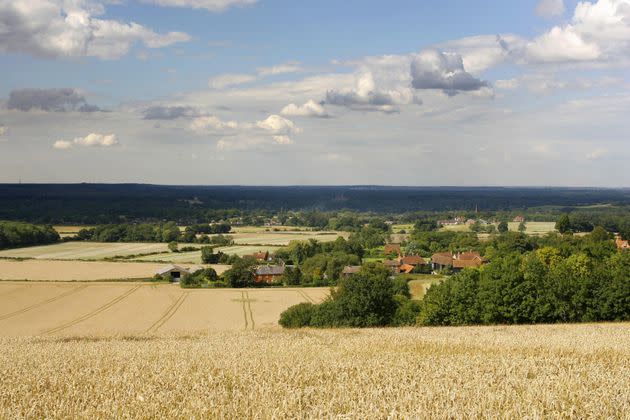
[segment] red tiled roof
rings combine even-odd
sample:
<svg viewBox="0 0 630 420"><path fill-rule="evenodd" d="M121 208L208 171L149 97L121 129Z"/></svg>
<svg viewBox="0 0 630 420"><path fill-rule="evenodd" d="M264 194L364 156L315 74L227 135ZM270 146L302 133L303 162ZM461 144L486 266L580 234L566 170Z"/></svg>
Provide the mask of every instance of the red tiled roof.
<svg viewBox="0 0 630 420"><path fill-rule="evenodd" d="M384 260L383 263L385 266L392 267L399 267L401 264L399 260Z"/></svg>
<svg viewBox="0 0 630 420"><path fill-rule="evenodd" d="M386 244L384 248L384 254L396 253L401 254L401 249L400 244Z"/></svg>
<svg viewBox="0 0 630 420"><path fill-rule="evenodd" d="M416 268L412 265L408 264L402 264L399 268L400 272L405 273L411 273L414 268Z"/></svg>
<svg viewBox="0 0 630 420"><path fill-rule="evenodd" d="M424 265L428 263L421 256L417 255L409 255L411 256L406 256L401 259L402 264L417 265Z"/></svg>
<svg viewBox="0 0 630 420"><path fill-rule="evenodd" d="M456 258L460 260L469 260L482 259L482 258L479 253L475 252L465 252L460 254L456 257Z"/></svg>
<svg viewBox="0 0 630 420"><path fill-rule="evenodd" d="M432 255L431 260L434 263L441 265L452 265L453 259L453 257L451 253L447 252L443 252L441 253L436 253Z"/></svg>
<svg viewBox="0 0 630 420"><path fill-rule="evenodd" d="M483 260L479 258L479 259L468 260L454 259L452 264L453 268L462 268L475 267L479 267L483 264Z"/></svg>

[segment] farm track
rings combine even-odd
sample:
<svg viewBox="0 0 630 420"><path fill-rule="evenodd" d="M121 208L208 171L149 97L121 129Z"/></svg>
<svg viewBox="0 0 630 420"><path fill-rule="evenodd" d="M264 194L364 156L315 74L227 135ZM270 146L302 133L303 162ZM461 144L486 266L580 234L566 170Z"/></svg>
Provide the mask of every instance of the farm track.
<svg viewBox="0 0 630 420"><path fill-rule="evenodd" d="M306 301L311 303L316 304L315 300L308 295L303 291L301 290L297 290L298 294L300 294Z"/></svg>
<svg viewBox="0 0 630 420"><path fill-rule="evenodd" d="M241 291L241 298L242 306L244 317L245 325L244 329L247 330L248 326L248 318L246 304L245 299L245 292L243 291Z"/></svg>
<svg viewBox="0 0 630 420"><path fill-rule="evenodd" d="M251 324L251 328L252 330L255 328L255 324L251 307L251 299L250 299L248 291L245 291L247 309L249 313Z"/></svg>
<svg viewBox="0 0 630 420"><path fill-rule="evenodd" d="M158 320L145 331L146 334L154 333L172 317L176 313L183 303L188 296L189 292L183 292L178 298L164 313Z"/></svg>
<svg viewBox="0 0 630 420"><path fill-rule="evenodd" d="M90 285L82 285L62 293L53 297L29 306L4 315L0 316L0 321L22 314L45 305L56 301L63 298L71 295L89 286Z"/></svg>
<svg viewBox="0 0 630 420"><path fill-rule="evenodd" d="M93 317L108 309L123 300L141 287L143 287L142 285L138 285L119 296L113 299L107 303L92 311L74 320L62 325L43 331L41 335L48 335L56 333Z"/></svg>

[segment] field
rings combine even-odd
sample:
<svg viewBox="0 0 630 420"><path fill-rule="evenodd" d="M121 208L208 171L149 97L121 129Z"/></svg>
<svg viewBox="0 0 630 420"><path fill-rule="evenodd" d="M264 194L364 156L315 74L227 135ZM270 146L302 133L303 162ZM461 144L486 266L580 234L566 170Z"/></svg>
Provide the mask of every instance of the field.
<svg viewBox="0 0 630 420"><path fill-rule="evenodd" d="M628 418L630 408L630 324L563 325L545 326L282 331L275 329L218 332L194 335L149 334L118 337L89 336L0 338L0 368L4 385L0 389L0 418L301 418ZM182 311L176 322L186 321ZM130 309L124 317L136 316Z"/></svg>
<svg viewBox="0 0 630 420"><path fill-rule="evenodd" d="M526 222L526 228L525 233L529 235L543 235L547 233L555 231L555 222ZM441 227L440 229L445 231L466 232L470 231L470 225L450 225ZM513 222L508 222L508 227L510 231L518 231L519 223Z"/></svg>
<svg viewBox="0 0 630 420"><path fill-rule="evenodd" d="M0 260L0 280L60 281L87 281L110 280L134 280L151 278L159 268L163 268L165 264L159 263L117 262L85 261L28 260ZM230 267L226 265L211 265L220 274Z"/></svg>
<svg viewBox="0 0 630 420"><path fill-rule="evenodd" d="M261 231L263 232L238 233L228 234L229 236L233 238L235 244L244 245L286 245L293 240L305 240L314 239L323 242L333 241L340 236L348 238L349 233L345 232L270 232Z"/></svg>
<svg viewBox="0 0 630 420"><path fill-rule="evenodd" d="M106 258L111 258L117 256L125 256L158 252L166 252L168 249L166 243L110 243L88 242L65 242L57 244L14 249L0 251L0 258L26 258L58 260L100 260Z"/></svg>
<svg viewBox="0 0 630 420"><path fill-rule="evenodd" d="M416 274L410 276L413 276L413 280L410 280L408 283L411 295L415 299L421 299L425 294L428 289L431 285L440 281L444 278L438 275L424 274Z"/></svg>
<svg viewBox="0 0 630 420"><path fill-rule="evenodd" d="M168 252L157 254L138 257L131 260L135 261L166 261L176 263L184 263L201 264L201 251L192 251L190 252L184 252L176 253ZM239 256L251 255L255 252L262 251L267 251L271 254L281 247L275 246L261 246L239 245L224 247L214 247L214 252L220 251L230 255L235 254ZM204 245L194 245L200 247Z"/></svg>
<svg viewBox="0 0 630 420"><path fill-rule="evenodd" d="M181 289L177 284L151 283L115 283L111 282L83 283L55 282L1 282L0 287L0 336L33 335L88 335L97 334L101 336L153 334L157 333L196 334L216 331L267 328L276 326L280 313L289 306L305 301L318 302L327 296L329 288L233 289Z"/></svg>
<svg viewBox="0 0 630 420"><path fill-rule="evenodd" d="M526 222L526 228L525 233L531 235L543 235L555 231L555 222ZM509 230L514 231L518 231L519 223L509 222L508 224Z"/></svg>

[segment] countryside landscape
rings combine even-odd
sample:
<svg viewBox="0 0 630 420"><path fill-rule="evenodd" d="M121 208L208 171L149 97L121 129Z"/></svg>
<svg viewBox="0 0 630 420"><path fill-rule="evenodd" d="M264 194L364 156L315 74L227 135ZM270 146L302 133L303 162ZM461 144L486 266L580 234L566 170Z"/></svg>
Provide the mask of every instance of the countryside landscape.
<svg viewBox="0 0 630 420"><path fill-rule="evenodd" d="M0 419L630 419L630 0L361 0L302 2L275 0L0 0Z"/></svg>

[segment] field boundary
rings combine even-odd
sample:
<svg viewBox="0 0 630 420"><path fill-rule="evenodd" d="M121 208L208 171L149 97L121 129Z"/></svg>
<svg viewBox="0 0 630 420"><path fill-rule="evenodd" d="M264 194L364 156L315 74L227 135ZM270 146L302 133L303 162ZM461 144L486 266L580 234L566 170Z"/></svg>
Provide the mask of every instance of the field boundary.
<svg viewBox="0 0 630 420"><path fill-rule="evenodd" d="M167 309L158 320L153 323L145 332L147 334L154 333L170 319L179 309L187 297L190 292L182 292L178 297L174 303L170 306Z"/></svg>
<svg viewBox="0 0 630 420"><path fill-rule="evenodd" d="M4 315L0 316L0 321L13 317L45 305L73 294L88 287L90 285L85 284L64 292L60 294L48 299L29 306Z"/></svg>
<svg viewBox="0 0 630 420"><path fill-rule="evenodd" d="M121 295L115 298L94 310L76 319L66 323L54 328L43 331L41 335L46 335L53 334L74 325L91 318L97 315L113 306L123 300L130 295L140 288L143 285L138 285L127 291Z"/></svg>

